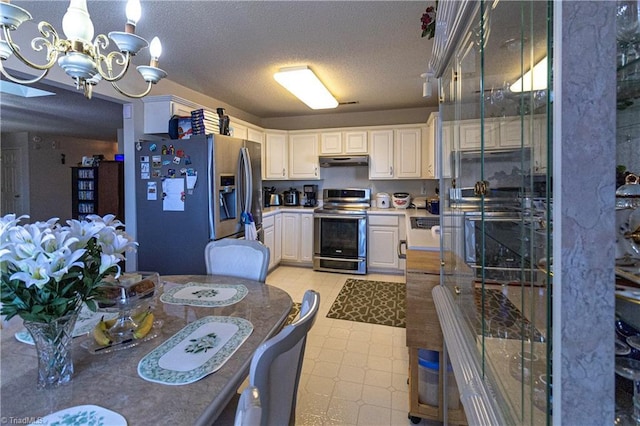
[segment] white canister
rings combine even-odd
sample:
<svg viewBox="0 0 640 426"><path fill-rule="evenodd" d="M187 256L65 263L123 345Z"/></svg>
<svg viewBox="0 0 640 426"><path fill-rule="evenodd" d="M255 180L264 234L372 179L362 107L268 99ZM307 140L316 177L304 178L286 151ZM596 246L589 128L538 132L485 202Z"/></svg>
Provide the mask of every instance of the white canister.
<svg viewBox="0 0 640 426"><path fill-rule="evenodd" d="M376 204L378 208L382 208L385 209L390 207L391 202L391 198L389 194L387 193L381 192L383 193L377 193L376 196Z"/></svg>

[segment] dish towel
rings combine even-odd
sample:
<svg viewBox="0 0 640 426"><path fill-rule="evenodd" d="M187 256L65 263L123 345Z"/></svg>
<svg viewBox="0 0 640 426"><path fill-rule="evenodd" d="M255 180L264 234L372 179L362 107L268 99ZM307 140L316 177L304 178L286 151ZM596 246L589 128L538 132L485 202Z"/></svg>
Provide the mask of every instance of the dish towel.
<svg viewBox="0 0 640 426"><path fill-rule="evenodd" d="M242 216L244 220L245 232L245 240L257 240L258 238L256 227L251 213L243 212Z"/></svg>

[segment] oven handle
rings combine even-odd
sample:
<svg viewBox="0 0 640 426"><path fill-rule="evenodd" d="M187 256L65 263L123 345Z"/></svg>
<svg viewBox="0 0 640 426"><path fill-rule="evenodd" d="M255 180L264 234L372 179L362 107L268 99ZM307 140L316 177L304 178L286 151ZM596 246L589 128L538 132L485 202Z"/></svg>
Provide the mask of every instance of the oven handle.
<svg viewBox="0 0 640 426"><path fill-rule="evenodd" d="M404 245L406 249L407 241L405 240L400 240L398 244L397 249L398 258L401 259L406 259L406 252L405 250L405 253L402 253L401 247Z"/></svg>
<svg viewBox="0 0 640 426"><path fill-rule="evenodd" d="M337 218L350 219L355 219L359 220L368 218L367 217L365 213L365 215L351 214L322 214L314 213L313 217L316 218L324 218L333 219Z"/></svg>
<svg viewBox="0 0 640 426"><path fill-rule="evenodd" d="M367 259L361 258L342 258L330 257L314 255L314 259L323 260L339 261L346 262L365 262L366 260Z"/></svg>

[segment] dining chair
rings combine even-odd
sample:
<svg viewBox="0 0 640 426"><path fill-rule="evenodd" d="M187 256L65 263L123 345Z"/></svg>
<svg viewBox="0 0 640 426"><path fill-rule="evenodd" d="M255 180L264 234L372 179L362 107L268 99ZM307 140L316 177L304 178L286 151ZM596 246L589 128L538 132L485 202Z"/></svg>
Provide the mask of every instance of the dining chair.
<svg viewBox="0 0 640 426"><path fill-rule="evenodd" d="M249 377L249 384L256 387L260 394L262 412L261 425L293 425L295 421L295 412L298 387L306 344L306 336L314 323L319 308L320 300L320 294L313 290L307 290L304 295L299 318L291 324L286 326L275 336L263 343L256 351L252 359Z"/></svg>
<svg viewBox="0 0 640 426"><path fill-rule="evenodd" d="M234 426L260 426L262 411L259 392L257 388L253 386L248 386L243 391L239 399L235 415Z"/></svg>
<svg viewBox="0 0 640 426"><path fill-rule="evenodd" d="M250 279L264 283L267 275L270 258L269 248L256 240L233 239L229 238L209 242L205 247L205 261L207 274L218 274Z"/></svg>

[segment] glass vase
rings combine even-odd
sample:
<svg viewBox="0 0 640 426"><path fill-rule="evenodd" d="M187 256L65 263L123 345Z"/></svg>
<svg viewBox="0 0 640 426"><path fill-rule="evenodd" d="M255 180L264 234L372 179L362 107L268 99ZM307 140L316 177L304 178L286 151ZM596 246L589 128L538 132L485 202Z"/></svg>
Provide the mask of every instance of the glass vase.
<svg viewBox="0 0 640 426"><path fill-rule="evenodd" d="M79 314L79 308L70 313L48 323L29 321L24 321L25 326L31 335L35 344L38 360L38 366L37 389L48 389L67 383L71 380L74 370L71 352L71 347L74 327Z"/></svg>

